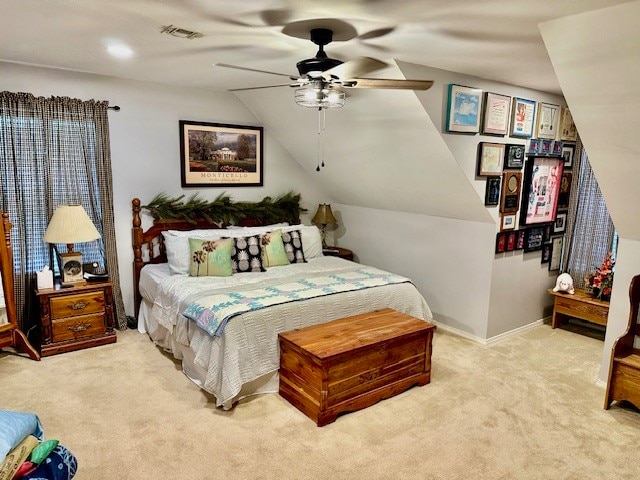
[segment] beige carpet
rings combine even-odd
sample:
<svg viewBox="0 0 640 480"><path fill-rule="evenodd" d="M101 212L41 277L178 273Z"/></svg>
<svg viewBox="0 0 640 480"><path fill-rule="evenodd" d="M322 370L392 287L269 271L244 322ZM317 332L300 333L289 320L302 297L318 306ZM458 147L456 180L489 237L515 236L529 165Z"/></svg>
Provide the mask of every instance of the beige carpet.
<svg viewBox="0 0 640 480"><path fill-rule="evenodd" d="M250 398L228 413L215 408L210 398L188 380L174 361L156 348L146 336L133 331L119 332L116 344L46 358L39 363L8 353L0 353L1 408L36 412L42 420L47 438L59 438L79 459L78 479L459 479L634 479L640 477L640 412L629 407L602 408L604 390L595 384L602 348L602 341L543 324L489 349L439 330L434 341L432 382L358 412L343 415L333 424L320 428L275 393Z"/></svg>

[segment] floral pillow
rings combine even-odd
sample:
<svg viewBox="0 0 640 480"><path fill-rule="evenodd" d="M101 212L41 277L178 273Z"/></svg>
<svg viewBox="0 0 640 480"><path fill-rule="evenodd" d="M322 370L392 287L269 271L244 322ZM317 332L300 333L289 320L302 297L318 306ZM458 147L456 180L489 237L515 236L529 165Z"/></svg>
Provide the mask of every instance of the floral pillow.
<svg viewBox="0 0 640 480"><path fill-rule="evenodd" d="M260 235L254 235L250 236L232 238L233 244L231 255L233 273L258 272L262 272L266 271L263 266L262 259L262 252L260 240Z"/></svg>
<svg viewBox="0 0 640 480"><path fill-rule="evenodd" d="M261 236L262 258L263 266L268 267L283 265L288 265L289 261L282 238L282 230L279 229L271 232L265 233Z"/></svg>
<svg viewBox="0 0 640 480"><path fill-rule="evenodd" d="M303 250L301 230L294 230L287 232L282 232L282 239L287 256L290 263L307 263Z"/></svg>
<svg viewBox="0 0 640 480"><path fill-rule="evenodd" d="M194 277L203 276L231 276L233 273L231 256L233 245L233 239L229 238L227 239L213 240L189 238L190 259L189 268L189 275Z"/></svg>

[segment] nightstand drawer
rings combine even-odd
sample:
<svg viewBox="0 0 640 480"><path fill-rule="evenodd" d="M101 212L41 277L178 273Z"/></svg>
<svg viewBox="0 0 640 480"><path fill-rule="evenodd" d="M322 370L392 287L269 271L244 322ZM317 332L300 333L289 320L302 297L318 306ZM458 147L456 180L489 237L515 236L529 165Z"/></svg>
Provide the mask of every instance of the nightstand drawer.
<svg viewBox="0 0 640 480"><path fill-rule="evenodd" d="M51 298L51 311L52 319L59 319L68 317L98 313L103 314L105 309L105 300L104 291L97 291Z"/></svg>
<svg viewBox="0 0 640 480"><path fill-rule="evenodd" d="M105 333L104 313L100 313L96 315L86 315L77 317L73 317L60 320L54 320L52 325L53 335L53 341L57 342L85 337L100 335Z"/></svg>

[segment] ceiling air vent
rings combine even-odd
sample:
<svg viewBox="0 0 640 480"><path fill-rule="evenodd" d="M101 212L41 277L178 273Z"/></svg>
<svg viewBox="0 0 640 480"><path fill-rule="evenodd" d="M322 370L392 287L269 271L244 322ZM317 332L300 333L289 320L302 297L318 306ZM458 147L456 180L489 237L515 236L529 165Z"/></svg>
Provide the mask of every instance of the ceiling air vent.
<svg viewBox="0 0 640 480"><path fill-rule="evenodd" d="M170 25L161 27L161 33L170 35L175 37L182 38L192 39L197 38L204 36L202 33L189 30L174 26L175 25Z"/></svg>

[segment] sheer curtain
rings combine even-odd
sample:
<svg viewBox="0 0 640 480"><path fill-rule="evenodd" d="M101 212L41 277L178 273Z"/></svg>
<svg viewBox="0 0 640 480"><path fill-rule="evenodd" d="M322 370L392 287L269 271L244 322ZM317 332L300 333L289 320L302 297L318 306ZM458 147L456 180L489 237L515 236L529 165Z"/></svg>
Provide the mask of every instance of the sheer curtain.
<svg viewBox="0 0 640 480"><path fill-rule="evenodd" d="M585 288L585 277L601 265L608 251L615 251L614 239L615 229L596 179L588 160L588 156L580 141L576 149L573 171L579 173L573 179L571 192L575 192L571 197L567 225L566 246L562 262L562 271L569 273L574 281L574 285L579 288Z"/></svg>
<svg viewBox="0 0 640 480"><path fill-rule="evenodd" d="M81 204L100 232L101 239L76 246L83 254L83 261L104 263L114 284L114 303L118 329L126 328L126 318L120 289L115 237L108 119L107 115L108 101L85 101L63 97L37 97L27 93L0 92L0 166L1 210L8 212L13 225L12 232L17 308L22 331L30 332L38 322L37 306L32 300L32 292L35 287L35 272L49 264L49 245L43 242L43 234L56 207L61 204Z"/></svg>

